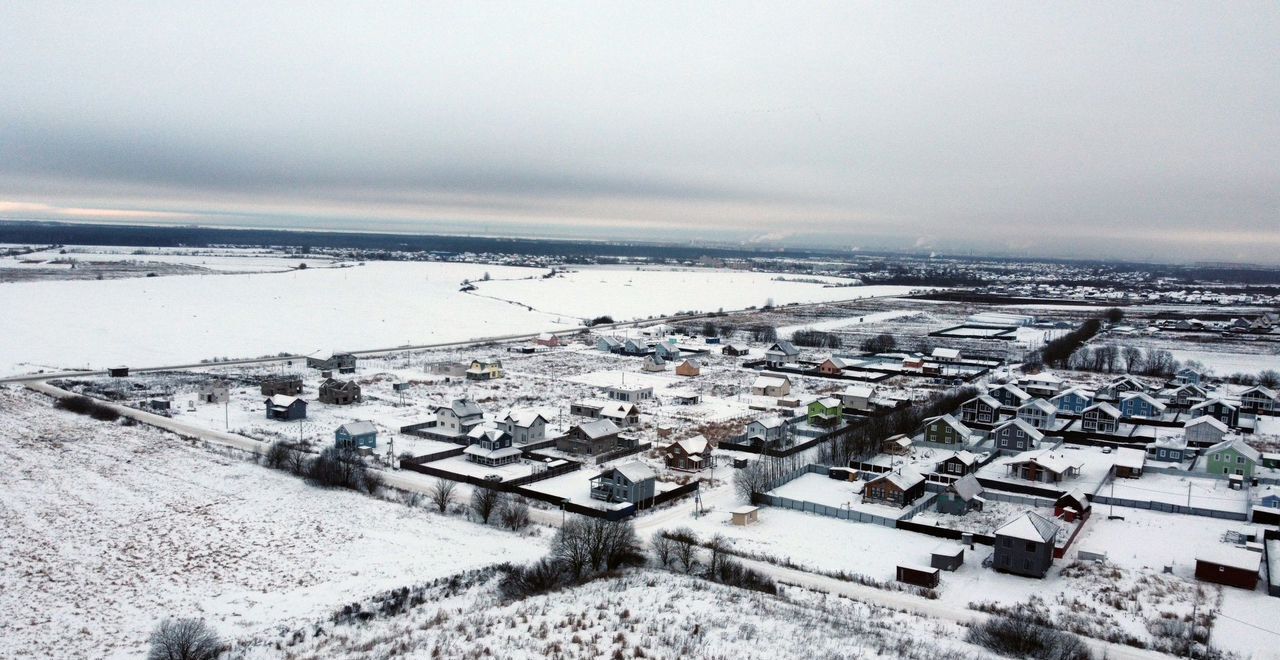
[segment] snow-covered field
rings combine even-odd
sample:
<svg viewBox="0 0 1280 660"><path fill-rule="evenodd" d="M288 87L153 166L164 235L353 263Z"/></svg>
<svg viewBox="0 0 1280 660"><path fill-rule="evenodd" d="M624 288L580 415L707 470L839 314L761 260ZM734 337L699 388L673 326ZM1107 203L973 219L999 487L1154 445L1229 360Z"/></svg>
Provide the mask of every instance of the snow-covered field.
<svg viewBox="0 0 1280 660"><path fill-rule="evenodd" d="M294 268L304 263L311 267L328 265L332 259L324 256L293 257L274 250L234 248L141 248L110 246L90 246L68 245L56 250L38 251L17 256L0 258L0 268L42 268L59 267L70 268L70 262L112 263L127 262L191 265L215 271L246 273L251 272L280 272Z"/></svg>
<svg viewBox="0 0 1280 660"><path fill-rule="evenodd" d="M314 488L296 478L240 460L222 457L145 426L123 427L57 411L43 397L11 387L0 387L0 548L0 657L138 657L156 620L170 616L201 616L227 636L253 635L274 626L309 621L374 593L502 561L524 562L546 553L546 541L536 536L524 537L354 493Z"/></svg>
<svg viewBox="0 0 1280 660"><path fill-rule="evenodd" d="M825 287L818 284L774 281L769 274L728 271L690 271L587 269L548 279L540 269L448 263L373 262L344 268L311 268L280 273L218 274L108 280L23 282L0 285L0 337L0 376L51 369L104 368L111 365L158 366L196 362L203 359L382 348L574 328L585 319L610 313L618 321L695 309L709 311L765 304L769 297L779 304L906 293L907 287ZM472 295L458 291L463 279L480 280L487 273L492 277Z"/></svg>

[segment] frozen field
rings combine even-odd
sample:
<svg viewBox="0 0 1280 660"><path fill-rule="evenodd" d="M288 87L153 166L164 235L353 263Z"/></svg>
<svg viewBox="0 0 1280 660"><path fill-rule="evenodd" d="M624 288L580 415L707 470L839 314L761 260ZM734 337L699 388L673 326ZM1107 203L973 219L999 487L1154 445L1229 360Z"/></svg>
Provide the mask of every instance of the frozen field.
<svg viewBox="0 0 1280 660"><path fill-rule="evenodd" d="M106 246L82 246L68 245L61 249L35 252L13 257L0 258L0 268L48 268L53 267L70 268L70 261L98 263L127 262L190 265L214 271L237 272L279 272L289 270L305 263L312 267L329 265L331 258L323 256L292 257L277 251L262 249L206 248L141 248Z"/></svg>
<svg viewBox="0 0 1280 660"><path fill-rule="evenodd" d="M353 493L315 488L294 477L192 448L175 437L144 427L121 427L53 410L43 398L9 386L0 391L0 520L0 657L140 657L147 635L158 619L168 616L204 616L226 636L254 635L280 624L294 624L323 617L343 605L374 593L497 562L530 560L545 553L547 543Z"/></svg>
<svg viewBox="0 0 1280 660"><path fill-rule="evenodd" d="M0 284L0 337L0 376L54 369L104 368L111 365L158 366L188 363L215 357L256 357L281 353L371 349L574 328L585 318L609 313L619 320L697 309L711 310L764 304L769 297L777 304L903 293L907 287L824 287L818 284L772 281L769 274L722 271L665 271L587 270L545 280L541 269L445 263L374 262L347 268L312 268L281 273L198 275L94 281L44 281ZM458 291L463 279L479 280L487 273L493 278L472 295Z"/></svg>

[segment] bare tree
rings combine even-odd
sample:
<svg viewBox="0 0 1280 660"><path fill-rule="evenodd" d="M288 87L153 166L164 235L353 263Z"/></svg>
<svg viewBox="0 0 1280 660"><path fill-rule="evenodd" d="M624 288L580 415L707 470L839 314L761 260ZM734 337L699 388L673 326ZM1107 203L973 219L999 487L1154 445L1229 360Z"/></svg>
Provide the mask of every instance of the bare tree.
<svg viewBox="0 0 1280 660"><path fill-rule="evenodd" d="M769 476L765 464L761 459L748 462L746 467L738 470L734 475L734 482L735 490L739 497L749 503L754 503L757 496L765 491Z"/></svg>
<svg viewBox="0 0 1280 660"><path fill-rule="evenodd" d="M658 531L652 538L651 543L655 556L663 567L669 567L674 559L675 549L675 544L673 540L666 536L663 531Z"/></svg>
<svg viewBox="0 0 1280 660"><path fill-rule="evenodd" d="M674 556L686 573L691 573L697 564L697 547L698 539L696 533L688 527L683 527L667 532L667 537L674 543Z"/></svg>
<svg viewBox="0 0 1280 660"><path fill-rule="evenodd" d="M160 623L150 637L150 649L147 656L149 660L215 660L225 647L213 629L201 619L169 619Z"/></svg>
<svg viewBox="0 0 1280 660"><path fill-rule="evenodd" d="M501 501L501 493L492 489L481 487L475 487L470 502L471 511L487 525L492 515L497 509Z"/></svg>
<svg viewBox="0 0 1280 660"><path fill-rule="evenodd" d="M529 525L530 521L530 509L528 503L522 498L513 498L507 499L499 514L500 521L503 526L514 531L520 530Z"/></svg>
<svg viewBox="0 0 1280 660"><path fill-rule="evenodd" d="M725 551L728 545L728 540L722 533L715 533L708 541L706 546L710 553L710 562L708 568L708 575L716 576L725 557Z"/></svg>
<svg viewBox="0 0 1280 660"><path fill-rule="evenodd" d="M430 500L440 513L445 513L450 505L454 500L454 494L456 487L456 483L452 481L438 478L432 484L429 488L427 493Z"/></svg>

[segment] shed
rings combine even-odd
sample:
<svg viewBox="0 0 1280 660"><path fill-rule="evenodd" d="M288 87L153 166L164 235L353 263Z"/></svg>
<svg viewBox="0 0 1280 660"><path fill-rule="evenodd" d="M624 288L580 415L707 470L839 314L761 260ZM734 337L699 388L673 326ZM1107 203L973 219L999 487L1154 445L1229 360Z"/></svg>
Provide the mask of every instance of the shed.
<svg viewBox="0 0 1280 660"><path fill-rule="evenodd" d="M1195 577L1200 580L1251 590L1256 589L1262 558L1262 554L1232 546L1222 545L1202 552L1197 555Z"/></svg>
<svg viewBox="0 0 1280 660"><path fill-rule="evenodd" d="M745 526L753 523L758 522L758 515L759 507L751 505L744 505L731 510L732 520L732 524L739 526Z"/></svg>
<svg viewBox="0 0 1280 660"><path fill-rule="evenodd" d="M955 571L963 564L964 558L964 545L945 543L937 546L932 550L931 557L931 566L936 569L951 571Z"/></svg>
<svg viewBox="0 0 1280 660"><path fill-rule="evenodd" d="M910 564L899 564L896 570L896 581L927 588L933 588L938 586L940 578L940 570L936 568Z"/></svg>
<svg viewBox="0 0 1280 660"><path fill-rule="evenodd" d="M129 377L129 368L126 366L118 366L114 367L108 368L108 375L113 378L120 377Z"/></svg>

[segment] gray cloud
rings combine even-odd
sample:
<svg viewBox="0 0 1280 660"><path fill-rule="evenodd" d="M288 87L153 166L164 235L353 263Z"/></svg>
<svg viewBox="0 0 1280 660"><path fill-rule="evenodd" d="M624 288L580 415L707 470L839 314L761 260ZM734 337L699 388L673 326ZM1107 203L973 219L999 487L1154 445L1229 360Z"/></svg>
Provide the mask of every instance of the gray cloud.
<svg viewBox="0 0 1280 660"><path fill-rule="evenodd" d="M515 231L785 240L872 247L911 247L923 236L934 249L1110 256L1151 253L1166 259L1222 258L1276 261L1280 229L1280 9L1274 3L1102 3L1073 5L885 3L733 4L313 4L153 3L95 5L48 3L6 4L0 15L0 202L197 214L211 222L374 229Z"/></svg>

